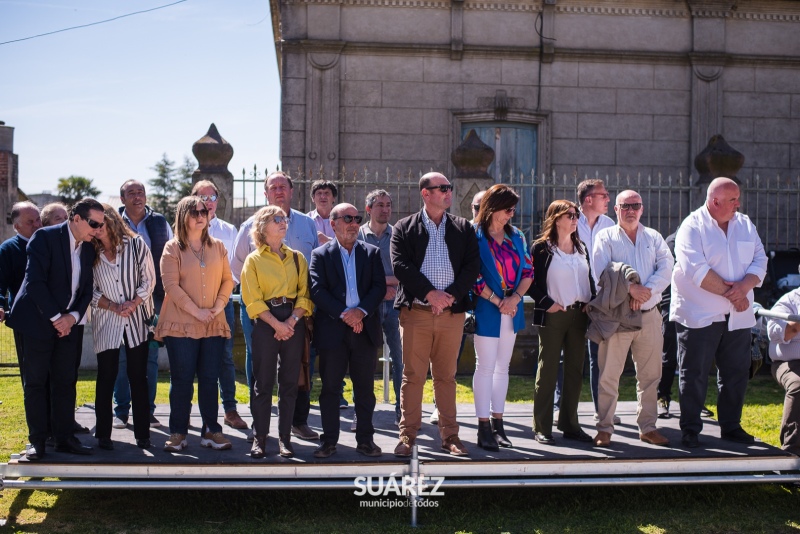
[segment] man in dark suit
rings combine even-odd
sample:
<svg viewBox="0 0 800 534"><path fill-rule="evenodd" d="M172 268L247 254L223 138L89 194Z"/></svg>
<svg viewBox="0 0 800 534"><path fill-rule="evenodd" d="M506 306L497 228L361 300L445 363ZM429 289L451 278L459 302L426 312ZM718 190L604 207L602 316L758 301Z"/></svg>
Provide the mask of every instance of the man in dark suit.
<svg viewBox="0 0 800 534"><path fill-rule="evenodd" d="M469 453L458 437L459 428L456 419L456 374L458 351L463 331L465 311L472 308L469 292L478 277L480 266L478 243L475 231L468 220L446 213L452 202L452 185L442 173L430 172L420 179L419 186L424 206L421 211L397 222L391 240L391 251L394 274L400 283L395 300L395 308L399 309L404 363L401 403L400 440L394 452L397 457L410 457L421 425L423 388L430 368L439 415L438 423L441 440L441 449L453 455L464 456Z"/></svg>
<svg viewBox="0 0 800 534"><path fill-rule="evenodd" d="M357 421L356 436L358 452L370 457L381 456L381 450L373 441L374 430L372 418L376 402L374 391L374 378L378 348L383 341L378 309L387 290L379 248L357 240L362 218L355 207L349 204L339 204L331 212L331 223L336 238L313 251L310 265L311 297L317 308L314 332L314 343L319 355L322 390L319 398L323 432L320 445L313 455L318 458L326 458L335 453L339 435L339 404L342 381L349 366Z"/></svg>
<svg viewBox="0 0 800 534"><path fill-rule="evenodd" d="M24 278L27 259L26 247L34 232L42 226L39 210L36 205L30 202L18 202L12 206L11 219L16 235L0 244L0 322L4 321L12 306ZM21 333L14 329L14 337L21 377L23 364L23 341Z"/></svg>
<svg viewBox="0 0 800 534"><path fill-rule="evenodd" d="M36 231L27 246L28 260L24 279L12 308L8 326L22 333L24 345L23 379L24 385L24 401L31 445L26 455L29 460L39 460L44 456L47 433L47 411L46 388L48 374L50 379L52 429L56 444L56 451L78 454L91 454L91 447L85 446L73 435L76 367L79 358L86 312L92 297L94 248L88 243L104 223L103 206L94 199L86 198L79 201L71 208L68 222Z"/></svg>

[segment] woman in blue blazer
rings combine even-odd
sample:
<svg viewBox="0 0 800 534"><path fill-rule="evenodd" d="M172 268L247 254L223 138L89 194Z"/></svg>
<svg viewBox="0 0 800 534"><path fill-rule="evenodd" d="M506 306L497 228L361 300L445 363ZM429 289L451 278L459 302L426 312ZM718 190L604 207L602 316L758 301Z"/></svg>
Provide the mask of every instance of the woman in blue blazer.
<svg viewBox="0 0 800 534"><path fill-rule="evenodd" d="M498 451L498 446L508 447L512 445L505 434L502 420L508 385L508 371L517 332L525 326L523 304L523 296L531 285L533 274L532 262L522 232L510 224L519 197L513 189L503 184L496 184L489 189L481 201L480 208L475 224L481 262L480 274L473 290L479 297L475 308L476 328L474 342L476 354L476 368L473 380L474 401L478 423L478 446L486 450Z"/></svg>

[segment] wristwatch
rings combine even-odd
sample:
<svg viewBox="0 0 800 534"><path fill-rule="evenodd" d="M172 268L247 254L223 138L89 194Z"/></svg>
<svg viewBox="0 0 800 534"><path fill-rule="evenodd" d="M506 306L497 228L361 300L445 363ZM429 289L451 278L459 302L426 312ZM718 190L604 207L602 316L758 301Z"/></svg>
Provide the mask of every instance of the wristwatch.
<svg viewBox="0 0 800 534"><path fill-rule="evenodd" d="M298 316L294 314L293 313L291 317L295 320L295 323L299 321L301 317Z"/></svg>

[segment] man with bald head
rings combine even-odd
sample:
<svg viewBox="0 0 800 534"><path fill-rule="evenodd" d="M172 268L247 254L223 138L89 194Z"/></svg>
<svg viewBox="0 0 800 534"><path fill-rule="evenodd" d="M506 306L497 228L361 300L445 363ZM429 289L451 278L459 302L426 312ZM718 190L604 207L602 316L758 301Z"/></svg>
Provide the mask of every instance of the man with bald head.
<svg viewBox="0 0 800 534"><path fill-rule="evenodd" d="M656 429L657 413L657 392L661 374L661 350L663 342L659 309L661 294L669 284L674 260L662 236L656 231L641 224L640 219L643 213L642 197L635 191L626 189L617 195L615 208L618 224L599 231L594 241L592 266L596 282L606 268L613 268L612 262L623 263L633 268L639 275L640 283L628 282L629 306L632 311L641 313L642 329L637 331L620 330L599 344L598 355L599 370L597 434L593 445L603 447L609 445L613 434L619 383L629 348L635 365L637 382L637 421L641 442L665 447L670 442Z"/></svg>
<svg viewBox="0 0 800 534"><path fill-rule="evenodd" d="M456 384L457 352L463 331L465 311L472 308L469 292L477 279L480 269L478 242L474 228L466 219L446 213L452 202L453 187L443 173L431 172L420 178L419 187L424 206L421 211L398 221L391 238L392 266L399 283L394 308L399 309L404 363L401 403L400 440L394 452L397 457L410 457L421 425L423 390L429 367L432 374L434 391L440 416L438 422L442 450L456 456L468 456L468 451L459 438L456 417Z"/></svg>
<svg viewBox="0 0 800 534"><path fill-rule="evenodd" d="M334 207L330 213L330 220L335 237L325 244L313 250L309 269L311 297L316 307L314 344L318 353L322 388L319 399L323 432L320 444L313 456L325 459L335 453L339 435L339 403L342 381L349 367L352 384L357 425L356 430L357 452L370 457L380 456L382 451L373 441L374 430L372 418L376 402L374 391L374 378L378 348L383 344L379 307L386 293L386 280L379 248L357 239L363 218L354 205L343 203Z"/></svg>
<svg viewBox="0 0 800 534"><path fill-rule="evenodd" d="M747 216L738 212L740 193L737 183L728 178L715 178L709 186L705 204L690 214L679 227L675 243L676 264L672 279L670 319L677 323L680 404L681 416L682 443L691 449L699 446L699 435L703 426L701 414L706 395L708 378L712 363L716 362L718 373L718 418L722 439L745 444L754 442L754 438L741 427L741 416L750 367L750 329L756 323L752 307L754 287L761 285L766 274L767 257L755 227Z"/></svg>

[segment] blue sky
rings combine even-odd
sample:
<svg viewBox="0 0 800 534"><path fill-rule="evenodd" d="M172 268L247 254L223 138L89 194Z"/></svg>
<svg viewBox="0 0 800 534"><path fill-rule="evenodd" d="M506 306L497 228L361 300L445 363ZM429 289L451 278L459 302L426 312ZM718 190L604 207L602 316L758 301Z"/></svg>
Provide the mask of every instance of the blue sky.
<svg viewBox="0 0 800 534"><path fill-rule="evenodd" d="M274 168L279 162L280 89L268 0L190 0L164 9L90 27L0 46L0 120L15 128L14 150L19 156L20 187L28 194L56 189L57 178L74 174L92 178L105 197L116 194L122 181L132 178L146 181L154 175L150 169L164 152L179 164L185 155L192 157L191 144L205 134L212 121L235 151L228 169L239 178L243 167ZM0 0L0 42L89 23L167 4L175 0Z"/></svg>

